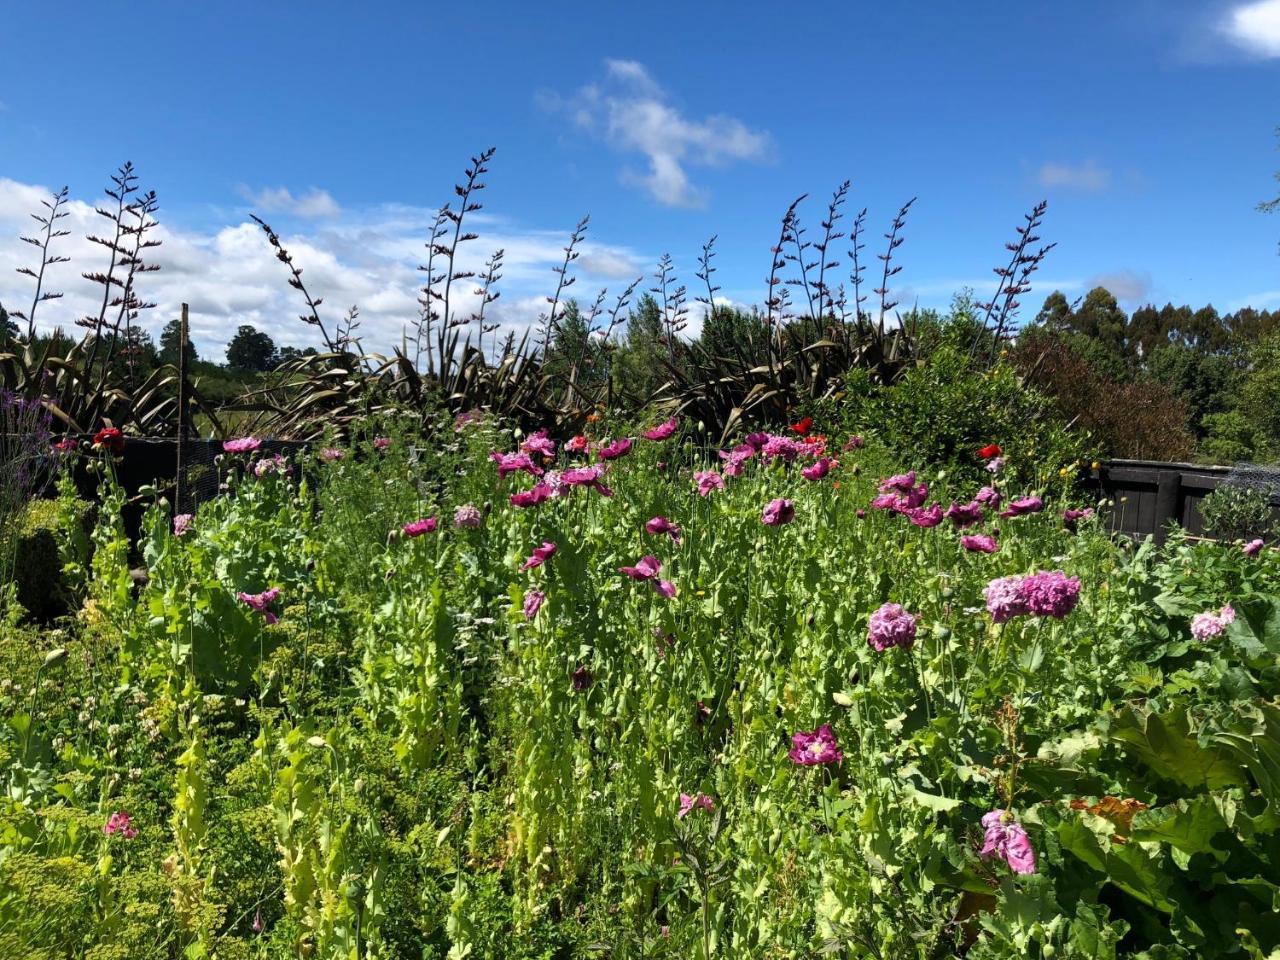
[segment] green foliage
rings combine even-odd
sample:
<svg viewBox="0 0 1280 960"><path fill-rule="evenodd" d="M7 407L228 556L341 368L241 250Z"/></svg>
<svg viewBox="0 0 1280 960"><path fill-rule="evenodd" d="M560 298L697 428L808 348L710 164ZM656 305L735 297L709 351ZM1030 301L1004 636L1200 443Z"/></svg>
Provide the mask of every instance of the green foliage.
<svg viewBox="0 0 1280 960"><path fill-rule="evenodd" d="M13 521L14 527L10 534L14 541L17 559L14 568L17 601L35 620L46 621L67 611L71 588L63 575L63 556L59 548L66 519L58 502L50 500L32 500Z"/></svg>
<svg viewBox="0 0 1280 960"><path fill-rule="evenodd" d="M226 350L227 366L236 371L261 372L269 370L275 365L275 345L270 336L250 325L241 324L228 343Z"/></svg>
<svg viewBox="0 0 1280 960"><path fill-rule="evenodd" d="M1208 531L1216 537L1227 539L1262 537L1268 535L1275 524L1275 515L1266 490L1224 483L1211 492L1201 503L1200 511Z"/></svg>

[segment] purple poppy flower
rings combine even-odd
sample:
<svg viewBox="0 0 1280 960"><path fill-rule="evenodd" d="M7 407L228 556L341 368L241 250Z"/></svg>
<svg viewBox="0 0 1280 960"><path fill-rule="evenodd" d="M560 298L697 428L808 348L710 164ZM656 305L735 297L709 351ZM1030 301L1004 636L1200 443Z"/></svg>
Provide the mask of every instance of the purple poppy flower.
<svg viewBox="0 0 1280 960"><path fill-rule="evenodd" d="M521 451L528 454L539 454L545 457L554 458L556 454L556 443L548 438L548 431L544 428L531 435L522 442L520 446Z"/></svg>
<svg viewBox="0 0 1280 960"><path fill-rule="evenodd" d="M852 435L841 448L846 452L851 452L861 448L865 445L864 439L860 436L856 435Z"/></svg>
<svg viewBox="0 0 1280 960"><path fill-rule="evenodd" d="M988 461L984 468L993 475L999 473L1003 468L1005 464L1005 460L1002 456L997 456Z"/></svg>
<svg viewBox="0 0 1280 960"><path fill-rule="evenodd" d="M868 633L868 644L879 653L895 646L905 649L912 649L916 636L916 618L899 604L893 603L885 603L870 615Z"/></svg>
<svg viewBox="0 0 1280 960"><path fill-rule="evenodd" d="M999 547L995 537L988 534L962 535L960 541L962 547L967 551L991 554L997 552Z"/></svg>
<svg viewBox="0 0 1280 960"><path fill-rule="evenodd" d="M613 495L613 491L602 483L601 479L607 469L600 465L594 465L566 470L560 476L560 481L567 486L585 486L594 489L602 495L608 497Z"/></svg>
<svg viewBox="0 0 1280 960"><path fill-rule="evenodd" d="M1242 549L1246 557L1253 557L1260 553L1264 546L1264 541L1260 538L1251 541L1244 545Z"/></svg>
<svg viewBox="0 0 1280 960"><path fill-rule="evenodd" d="M652 587L656 593L666 599L671 599L675 597L677 592L676 586L672 581L656 578L651 581Z"/></svg>
<svg viewBox="0 0 1280 960"><path fill-rule="evenodd" d="M834 467L838 466L838 462L831 458L827 457L821 457L812 464L801 469L802 476L807 480L812 481L816 481L826 477Z"/></svg>
<svg viewBox="0 0 1280 960"><path fill-rule="evenodd" d="M1075 531L1080 520L1088 519L1093 516L1095 511L1091 508L1086 508L1082 509L1068 509L1063 511L1062 516L1065 527L1071 531Z"/></svg>
<svg viewBox="0 0 1280 960"><path fill-rule="evenodd" d="M1000 624L1030 612L1021 590L1022 577L1016 576L1009 576L991 580L984 589L987 609L995 623Z"/></svg>
<svg viewBox="0 0 1280 960"><path fill-rule="evenodd" d="M914 470L904 474L891 476L880 483L879 488L880 493L909 493L914 487L918 476Z"/></svg>
<svg viewBox="0 0 1280 960"><path fill-rule="evenodd" d="M962 504L954 502L945 510L944 517L952 522L957 527L965 527L980 522L983 516L983 504L975 500L966 504Z"/></svg>
<svg viewBox="0 0 1280 960"><path fill-rule="evenodd" d="M1001 493L992 487L988 486L984 486L975 494L974 501L981 504L989 509L993 510L997 510L1003 498Z"/></svg>
<svg viewBox="0 0 1280 960"><path fill-rule="evenodd" d="M942 522L944 514L940 504L935 503L927 507L917 507L905 509L901 511L913 525L924 528L933 528Z"/></svg>
<svg viewBox="0 0 1280 960"><path fill-rule="evenodd" d="M1019 874L1033 874L1036 870L1036 858L1026 831L1007 810L993 810L983 816L981 822L985 829L984 844L979 855L985 859L1003 858L1013 872Z"/></svg>
<svg viewBox="0 0 1280 960"><path fill-rule="evenodd" d="M392 439L384 436L375 437L372 443L373 447L380 452L385 452L392 444Z"/></svg>
<svg viewBox="0 0 1280 960"><path fill-rule="evenodd" d="M727 476L737 477L743 475L745 463L755 456L756 449L744 443L730 451L719 451L720 458L725 461L724 472Z"/></svg>
<svg viewBox="0 0 1280 960"><path fill-rule="evenodd" d="M585 691L593 684L594 680L592 675L585 665L579 665L572 674L572 686L574 691L579 692Z"/></svg>
<svg viewBox="0 0 1280 960"><path fill-rule="evenodd" d="M838 746L837 741L828 724L823 724L812 732L799 731L792 735L792 746L788 756L794 763L804 766L811 766L843 761L843 755Z"/></svg>
<svg viewBox="0 0 1280 960"><path fill-rule="evenodd" d="M770 439L770 434L761 432L754 432L744 437L744 443L755 451L759 452Z"/></svg>
<svg viewBox="0 0 1280 960"><path fill-rule="evenodd" d="M715 471L696 471L693 476L699 495L706 497L714 490L721 490L725 488L723 477Z"/></svg>
<svg viewBox="0 0 1280 960"><path fill-rule="evenodd" d="M668 535L678 545L681 541L681 527L662 516L655 516L645 523L645 528L648 533L655 536Z"/></svg>
<svg viewBox="0 0 1280 960"><path fill-rule="evenodd" d="M489 459L497 464L499 479L505 479L510 473L524 471L535 477L541 477L544 471L534 463L528 454L523 452L508 454L494 451L489 454Z"/></svg>
<svg viewBox="0 0 1280 960"><path fill-rule="evenodd" d="M340 449L332 447L328 447L321 450L319 454L320 458L327 462L335 462L344 459L345 455L344 451Z"/></svg>
<svg viewBox="0 0 1280 960"><path fill-rule="evenodd" d="M465 529L476 529L482 525L482 515L480 510L472 504L465 504L456 508L453 521L455 527Z"/></svg>
<svg viewBox="0 0 1280 960"><path fill-rule="evenodd" d="M278 617L270 608L279 597L281 591L277 588L270 588L258 594L250 594L243 592L237 593L237 598L254 610L262 614L267 624L274 624L278 622Z"/></svg>
<svg viewBox="0 0 1280 960"><path fill-rule="evenodd" d="M1041 497L1030 495L1011 500L1005 510L1001 513L1001 517L1018 517L1040 512L1045 507Z"/></svg>
<svg viewBox="0 0 1280 960"><path fill-rule="evenodd" d="M526 593L523 604L523 611L524 615L527 620L533 620L537 615L545 599L545 593L537 590L531 590Z"/></svg>
<svg viewBox="0 0 1280 960"><path fill-rule="evenodd" d="M557 550L556 544L547 540L539 547L534 549L531 555L519 569L522 572L541 566L555 554Z"/></svg>
<svg viewBox="0 0 1280 960"><path fill-rule="evenodd" d="M173 532L175 536L182 537L187 533L194 518L192 514L186 513L176 515L173 519Z"/></svg>
<svg viewBox="0 0 1280 960"><path fill-rule="evenodd" d="M618 569L633 580L640 581L649 580L656 576L661 568L661 563L655 556L647 555L638 560L635 566L623 566Z"/></svg>
<svg viewBox="0 0 1280 960"><path fill-rule="evenodd" d="M234 454L253 452L260 448L262 441L255 437L251 437L238 438L223 442L223 451L227 453Z"/></svg>
<svg viewBox="0 0 1280 960"><path fill-rule="evenodd" d="M523 509L539 505L553 496L553 489L548 483L540 482L527 491L522 491L512 494L509 498L510 503L517 508Z"/></svg>
<svg viewBox="0 0 1280 960"><path fill-rule="evenodd" d="M1068 577L1061 571L1046 571L1033 574L1022 579L1019 588L1030 614L1037 616L1049 616L1060 619L1068 615L1078 603L1080 592L1080 579L1073 577Z"/></svg>
<svg viewBox="0 0 1280 960"><path fill-rule="evenodd" d="M795 509L793 501L783 498L776 498L764 507L761 517L763 523L768 526L778 526L791 523L795 517Z"/></svg>
<svg viewBox="0 0 1280 960"><path fill-rule="evenodd" d="M809 453L807 446L788 437L770 435L760 450L761 455L767 459L774 460L780 459L787 463L791 463L801 456Z"/></svg>

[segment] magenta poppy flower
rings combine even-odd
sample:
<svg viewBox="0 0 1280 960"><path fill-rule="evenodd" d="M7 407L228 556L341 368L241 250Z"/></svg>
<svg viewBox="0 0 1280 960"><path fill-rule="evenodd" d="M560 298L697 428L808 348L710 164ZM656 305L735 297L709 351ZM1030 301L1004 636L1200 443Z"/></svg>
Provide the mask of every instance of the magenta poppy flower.
<svg viewBox="0 0 1280 960"><path fill-rule="evenodd" d="M770 440L770 434L762 432L753 432L744 437L744 443L757 452L763 449L764 445Z"/></svg>
<svg viewBox="0 0 1280 960"><path fill-rule="evenodd" d="M1068 509L1063 511L1062 516L1065 527L1071 531L1075 531L1080 520L1088 519L1093 516L1095 511L1091 508L1086 508L1082 509Z"/></svg>
<svg viewBox="0 0 1280 960"><path fill-rule="evenodd" d="M453 523L456 528L467 529L476 529L482 525L482 515L480 510L472 504L465 504L456 508L454 515Z"/></svg>
<svg viewBox="0 0 1280 960"><path fill-rule="evenodd" d="M438 526L438 520L434 517L428 517L405 523L402 527L402 531L405 536L411 538L415 538L424 534L434 532Z"/></svg>
<svg viewBox="0 0 1280 960"><path fill-rule="evenodd" d="M801 469L802 476L807 480L812 481L816 481L826 477L834 467L838 466L838 462L831 458L825 457L821 457L812 464Z"/></svg>
<svg viewBox="0 0 1280 960"><path fill-rule="evenodd" d="M510 473L524 471L535 477L541 477L544 471L534 463L528 454L523 452L508 454L494 451L489 454L489 459L498 465L498 475L500 480L506 478Z"/></svg>
<svg viewBox="0 0 1280 960"><path fill-rule="evenodd" d="M585 665L579 665L572 674L572 687L577 692L582 692L586 690L593 684L594 680L592 675Z"/></svg>
<svg viewBox="0 0 1280 960"><path fill-rule="evenodd" d="M677 593L676 585L672 581L656 578L651 581L651 586L658 595L666 599L673 599Z"/></svg>
<svg viewBox="0 0 1280 960"><path fill-rule="evenodd" d="M237 438L223 442L223 451L227 453L234 454L246 453L255 451L260 448L262 441L255 437L251 437Z"/></svg>
<svg viewBox="0 0 1280 960"><path fill-rule="evenodd" d="M788 437L770 435L760 450L761 455L767 459L774 460L780 459L787 463L791 463L801 456L810 452L804 443L793 440Z"/></svg>
<svg viewBox="0 0 1280 960"><path fill-rule="evenodd" d="M566 486L585 486L594 489L602 495L608 497L613 495L613 491L602 483L601 479L605 473L605 468L599 464L591 466L569 469L560 474L560 482Z"/></svg>
<svg viewBox="0 0 1280 960"><path fill-rule="evenodd" d="M986 462L985 469L994 475L999 473L1003 468L1005 464L1005 459L999 455Z"/></svg>
<svg viewBox="0 0 1280 960"><path fill-rule="evenodd" d="M55 455L67 455L75 452L78 448L78 441L74 438L67 437L60 440L52 444L52 450Z"/></svg>
<svg viewBox="0 0 1280 960"><path fill-rule="evenodd" d="M1011 500L1001 516L1008 518L1028 515L1042 511L1044 504L1041 497L1030 495Z"/></svg>
<svg viewBox="0 0 1280 960"><path fill-rule="evenodd" d="M680 793L679 797L680 805L677 819L683 819L696 809L701 809L711 813L715 809L713 800L708 796L700 792L695 795Z"/></svg>
<svg viewBox="0 0 1280 960"><path fill-rule="evenodd" d="M681 527L662 516L655 516L645 523L645 528L647 533L654 536L667 535L678 545L681 541Z"/></svg>
<svg viewBox="0 0 1280 960"><path fill-rule="evenodd" d="M997 509L1002 501L1002 494L997 490L989 486L982 487L975 495L974 501L981 504L989 509L993 510Z"/></svg>
<svg viewBox="0 0 1280 960"><path fill-rule="evenodd" d="M934 528L942 522L944 514L940 504L935 503L927 507L920 507L908 508L901 511L913 525L924 528Z"/></svg>
<svg viewBox="0 0 1280 960"><path fill-rule="evenodd" d="M983 506L981 502L975 500L966 504L962 504L954 502L945 510L944 517L952 522L957 527L965 527L980 522L983 516Z"/></svg>
<svg viewBox="0 0 1280 960"><path fill-rule="evenodd" d="M554 458L556 451L556 444L548 438L548 431L544 428L531 435L521 443L520 450L525 453L532 454L539 454L546 457Z"/></svg>
<svg viewBox="0 0 1280 960"><path fill-rule="evenodd" d="M635 566L623 566L618 569L633 580L642 581L651 579L657 575L661 568L661 563L655 556L647 555L638 560Z"/></svg>
<svg viewBox="0 0 1280 960"><path fill-rule="evenodd" d="M778 526L791 523L795 517L795 509L793 501L783 498L776 498L764 507L761 517L762 522L768 526Z"/></svg>
<svg viewBox="0 0 1280 960"><path fill-rule="evenodd" d="M372 442L373 447L380 452L385 452L392 444L392 440L390 437L380 436L375 438Z"/></svg>
<svg viewBox="0 0 1280 960"><path fill-rule="evenodd" d="M865 445L865 441L861 436L855 435L851 435L842 448L846 452L851 452L860 449Z"/></svg>
<svg viewBox="0 0 1280 960"><path fill-rule="evenodd" d="M539 547L533 550L530 556L519 569L522 572L541 566L555 554L557 550L556 544L547 540Z"/></svg>
<svg viewBox="0 0 1280 960"><path fill-rule="evenodd" d="M909 493L915 486L917 478L917 473L913 470L903 474L891 476L880 483L879 488L880 493Z"/></svg>
<svg viewBox="0 0 1280 960"><path fill-rule="evenodd" d="M724 462L724 474L733 477L740 477L744 472L746 462L755 456L756 450L748 445L744 444L729 451L719 451L719 456Z"/></svg>
<svg viewBox="0 0 1280 960"><path fill-rule="evenodd" d="M533 620L537 615L545 599L545 593L537 590L531 590L526 593L523 604L523 613L527 620Z"/></svg>
<svg viewBox="0 0 1280 960"><path fill-rule="evenodd" d="M678 424L677 418L673 417L663 423L649 430L642 435L650 441L660 441L668 439L676 432Z"/></svg>
<svg viewBox="0 0 1280 960"><path fill-rule="evenodd" d="M1068 577L1061 571L1046 571L1033 574L1022 579L1019 588L1030 614L1037 616L1048 616L1060 619L1068 615L1078 603L1080 592L1080 580L1075 577Z"/></svg>
<svg viewBox="0 0 1280 960"><path fill-rule="evenodd" d="M237 598L252 609L262 614L267 624L274 624L278 622L278 618L271 608L282 592L277 588L270 588L258 594L250 594L243 592L237 593Z"/></svg>
<svg viewBox="0 0 1280 960"><path fill-rule="evenodd" d="M137 829L132 826L132 818L128 812L122 810L111 813L103 827L103 832L107 837L118 833L126 839L133 840L138 834Z"/></svg>
<svg viewBox="0 0 1280 960"><path fill-rule="evenodd" d="M868 644L879 653L893 647L912 649L916 638L916 617L904 609L899 603L885 603L870 615L868 631Z"/></svg>
<svg viewBox="0 0 1280 960"><path fill-rule="evenodd" d="M837 741L828 724L823 724L812 732L799 731L792 735L792 746L788 756L794 763L804 766L811 766L843 761L843 755L838 746Z"/></svg>
<svg viewBox="0 0 1280 960"><path fill-rule="evenodd" d="M707 496L714 490L722 490L726 487L723 478L720 474L714 471L696 471L693 475L700 496Z"/></svg>
<svg viewBox="0 0 1280 960"><path fill-rule="evenodd" d="M981 822L985 829L984 844L979 854L983 859L1003 858L1013 872L1019 874L1033 874L1036 870L1036 858L1026 831L1007 810L993 810L983 816Z"/></svg>
<svg viewBox="0 0 1280 960"><path fill-rule="evenodd" d="M327 462L335 462L344 459L346 453L342 450L337 448L329 447L321 450L319 454L320 458Z"/></svg>
<svg viewBox="0 0 1280 960"><path fill-rule="evenodd" d="M522 491L512 494L509 498L510 503L517 508L523 509L539 505L553 496L553 488L547 483L540 482L527 491Z"/></svg>
<svg viewBox="0 0 1280 960"><path fill-rule="evenodd" d="M609 461L618 459L627 454L632 449L632 440L629 438L621 438L608 444L600 449L597 453L598 458L601 460Z"/></svg>
<svg viewBox="0 0 1280 960"><path fill-rule="evenodd" d="M1242 549L1245 556L1249 557L1253 557L1260 553L1264 546L1264 541L1260 538L1251 541L1244 545Z"/></svg>
<svg viewBox="0 0 1280 960"><path fill-rule="evenodd" d="M999 548L995 537L988 534L962 535L960 541L962 547L967 551L991 554L997 552Z"/></svg>
<svg viewBox="0 0 1280 960"><path fill-rule="evenodd" d="M187 533L194 518L192 514L186 513L176 515L173 519L173 532L175 536L182 537Z"/></svg>
<svg viewBox="0 0 1280 960"><path fill-rule="evenodd" d="M1022 578L1018 576L1009 576L991 580L984 589L987 609L995 623L1000 624L1030 612L1021 589Z"/></svg>

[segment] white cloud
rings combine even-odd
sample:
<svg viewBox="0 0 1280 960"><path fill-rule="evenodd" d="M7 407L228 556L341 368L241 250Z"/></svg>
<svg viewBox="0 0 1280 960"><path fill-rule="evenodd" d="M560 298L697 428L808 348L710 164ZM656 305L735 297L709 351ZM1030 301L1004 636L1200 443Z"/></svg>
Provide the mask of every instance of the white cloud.
<svg viewBox="0 0 1280 960"><path fill-rule="evenodd" d="M155 336L185 301L190 305L193 339L201 355L218 360L238 325L248 323L265 331L280 345L319 345L319 335L296 319L304 307L257 225L233 216L232 221L205 231L163 222L154 235L163 242L148 258L162 269L139 280L140 294L158 306L144 315L143 324ZM418 314L417 299L424 277L417 269L433 212L401 205L348 210L320 225L281 234L312 293L325 299L320 312L331 336L339 318L352 303L360 306L362 342L367 350L389 353ZM531 229L483 211L470 223L481 239L462 245L458 268L478 271L497 247L505 250L501 298L488 307L486 317L519 332L537 320L556 281L551 268L561 262L570 224L559 230ZM85 240L85 233L102 231L102 218L93 211L95 200L71 199L65 207L68 215L59 225L70 232L53 251L72 260L49 268L45 289L64 293L64 297L39 306L37 327L73 329L76 318L99 312L101 290L80 274L105 268L102 248ZM33 229L29 216L50 193L46 187L0 178L0 303L11 309L28 310L33 289L31 280L15 271L31 262L38 251L17 239ZM573 270L580 279L571 291L581 300L592 300L602 284L615 296L630 279L651 271L650 259L629 248L591 240ZM453 290L455 315L468 316L478 305L474 281L464 281Z"/></svg>
<svg viewBox="0 0 1280 960"><path fill-rule="evenodd" d="M1117 300L1126 302L1135 307L1148 301L1152 288L1152 280L1148 273L1124 269L1099 273L1086 281L1085 287L1090 290L1100 286L1108 290Z"/></svg>
<svg viewBox="0 0 1280 960"><path fill-rule="evenodd" d="M1220 31L1231 43L1252 55L1266 59L1280 58L1280 0L1254 0L1254 2L1241 4L1231 8L1219 25Z"/></svg>
<svg viewBox="0 0 1280 960"><path fill-rule="evenodd" d="M668 96L643 65L635 61L607 60L604 81L584 86L567 98L545 93L540 99L545 107L569 115L578 127L604 140L621 151L643 155L648 165L644 170L623 169L623 181L639 186L660 202L668 206L695 207L705 204L706 192L694 184L685 168L692 166L717 166L736 161L759 161L765 159L771 143L768 133L751 129L738 119L724 115L710 115L698 121L687 117L671 103Z"/></svg>
<svg viewBox="0 0 1280 960"><path fill-rule="evenodd" d="M1098 165L1095 161L1089 160L1084 163L1076 165L1050 162L1043 164L1037 172L1037 182L1043 187L1073 189L1088 193L1100 193L1109 188L1112 181L1111 171Z"/></svg>
<svg viewBox="0 0 1280 960"><path fill-rule="evenodd" d="M242 183L236 187L237 194L250 203L258 213L283 213L301 217L318 219L336 217L340 212L340 207L331 195L326 191L314 188L303 194L295 195L286 187L265 188L255 191Z"/></svg>

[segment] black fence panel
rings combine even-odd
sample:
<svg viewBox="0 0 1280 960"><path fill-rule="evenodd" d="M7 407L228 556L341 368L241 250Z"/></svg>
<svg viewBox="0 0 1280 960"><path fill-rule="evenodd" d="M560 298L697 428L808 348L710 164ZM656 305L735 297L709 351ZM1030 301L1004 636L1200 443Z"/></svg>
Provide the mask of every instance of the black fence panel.
<svg viewBox="0 0 1280 960"><path fill-rule="evenodd" d="M1206 536L1200 505L1204 498L1221 484L1231 472L1231 467L1130 460L1113 460L1103 462L1090 483L1100 496L1115 502L1110 511L1110 524L1113 531L1139 537L1153 535L1159 543L1165 540L1169 521L1175 521L1193 536Z"/></svg>

